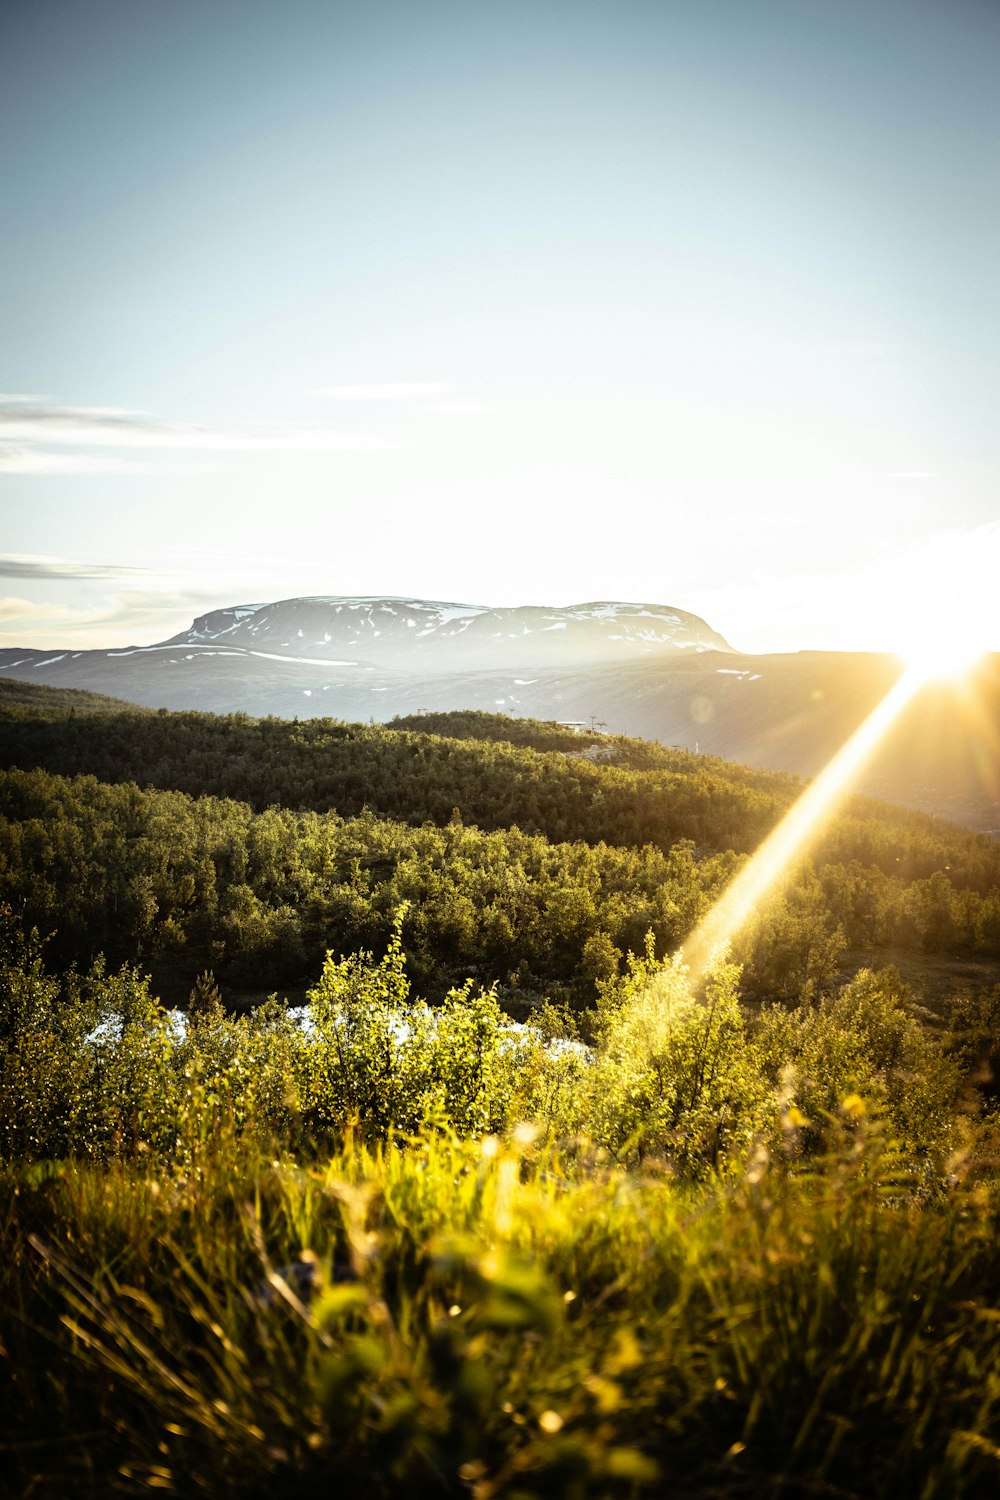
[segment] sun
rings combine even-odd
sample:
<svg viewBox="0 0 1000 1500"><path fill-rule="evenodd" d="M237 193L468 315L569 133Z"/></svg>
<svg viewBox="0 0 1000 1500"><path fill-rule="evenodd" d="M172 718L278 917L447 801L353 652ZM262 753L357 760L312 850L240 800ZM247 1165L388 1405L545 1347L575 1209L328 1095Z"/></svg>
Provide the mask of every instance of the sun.
<svg viewBox="0 0 1000 1500"><path fill-rule="evenodd" d="M942 534L897 557L880 571L877 583L866 603L874 630L903 661L910 682L961 681L996 644L998 621L995 580L1000 559L1000 527L991 525L969 533Z"/></svg>
<svg viewBox="0 0 1000 1500"><path fill-rule="evenodd" d="M911 645L901 652L908 677L920 683L957 681L967 676L987 652L980 637L973 639L961 632L953 634L949 633Z"/></svg>
<svg viewBox="0 0 1000 1500"><path fill-rule="evenodd" d="M936 579L936 587L916 591L918 603L908 602L897 608L894 623L898 654L902 657L908 677L917 682L957 682L967 677L989 650L996 628L993 588L985 586L970 566Z"/></svg>

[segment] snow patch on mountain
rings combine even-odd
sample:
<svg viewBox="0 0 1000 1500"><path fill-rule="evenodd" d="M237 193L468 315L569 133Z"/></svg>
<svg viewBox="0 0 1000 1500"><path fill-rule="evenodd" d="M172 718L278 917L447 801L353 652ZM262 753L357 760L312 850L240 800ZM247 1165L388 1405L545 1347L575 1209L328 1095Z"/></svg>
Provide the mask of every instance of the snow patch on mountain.
<svg viewBox="0 0 1000 1500"><path fill-rule="evenodd" d="M390 671L426 670L430 672L633 659L655 651L729 651L727 643L698 617L669 606L604 600L561 607L534 605L494 608L486 605L398 596L336 596L316 595L256 605L240 604L206 613L165 645L192 647L221 642L274 659L353 664Z"/></svg>

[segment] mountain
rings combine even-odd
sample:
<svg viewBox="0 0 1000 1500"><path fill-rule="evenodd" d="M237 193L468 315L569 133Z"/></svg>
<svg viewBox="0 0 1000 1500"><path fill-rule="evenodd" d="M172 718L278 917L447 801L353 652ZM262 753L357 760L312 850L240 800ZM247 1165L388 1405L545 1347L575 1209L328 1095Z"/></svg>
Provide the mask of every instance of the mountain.
<svg viewBox="0 0 1000 1500"><path fill-rule="evenodd" d="M890 688L902 670L899 658L875 654L808 652L759 656L739 655L700 618L669 606L602 601L564 607L528 606L512 609L398 598L315 597L224 608L197 618L189 629L157 645L87 652L11 650L0 652L0 677L108 694L147 706L296 717L386 722L396 716L464 709L581 723L719 755L748 765L810 776L818 772ZM1000 833L1000 657L986 659L976 675L975 711L948 686L928 686L919 694L866 767L858 789L951 818L977 829Z"/></svg>
<svg viewBox="0 0 1000 1500"><path fill-rule="evenodd" d="M213 611L164 645L240 649L248 652L396 671L473 670L514 666L552 666L582 661L606 661L648 656L667 650L730 650L728 644L699 617L666 606L603 601L558 608L531 606L495 609L487 606L387 597L333 597L296 598L263 605L244 605Z"/></svg>
<svg viewBox="0 0 1000 1500"><path fill-rule="evenodd" d="M481 705L527 713L549 702L551 676L625 665L731 652L727 642L696 615L662 605L601 601L560 608L541 606L495 609L480 605L397 598L332 596L230 606L196 618L189 629L158 644L92 651L0 650L0 677L108 694L148 706L308 717L320 715L380 721L415 709ZM522 702L521 690L535 689Z"/></svg>
<svg viewBox="0 0 1000 1500"><path fill-rule="evenodd" d="M0 650L0 674L7 677L111 693L153 706L203 708L206 688L221 708L251 708L268 713L266 694L297 682L296 671L320 667L338 671L338 688L369 674L435 675L491 670L548 669L653 658L669 654L731 651L726 640L695 615L663 605L599 601L562 608L535 606L496 609L485 606L388 597L346 597L330 596L231 606L197 617L190 628L159 644L92 651ZM280 672L264 664L280 662Z"/></svg>

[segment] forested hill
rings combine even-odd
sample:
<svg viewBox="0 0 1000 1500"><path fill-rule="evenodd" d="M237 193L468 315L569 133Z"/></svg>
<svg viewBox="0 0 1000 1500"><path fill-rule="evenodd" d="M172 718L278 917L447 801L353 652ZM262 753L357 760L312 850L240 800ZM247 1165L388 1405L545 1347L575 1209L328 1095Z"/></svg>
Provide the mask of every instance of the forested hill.
<svg viewBox="0 0 1000 1500"><path fill-rule="evenodd" d="M60 709L58 698L50 695L43 712L3 718L2 764L173 790L240 799L259 811L270 806L354 814L366 809L414 823L448 821L455 813L482 828L518 827L553 838L668 847L678 838L690 838L705 848L749 850L759 841L795 793L792 779L749 771L643 742L567 736L558 726L495 718L490 739L477 715L475 738L316 719L302 722L204 714L122 710L116 714ZM456 729L464 728L467 716L458 715Z"/></svg>
<svg viewBox="0 0 1000 1500"><path fill-rule="evenodd" d="M416 982L429 996L468 974L499 985L502 999L521 1013L548 996L583 1010L650 934L659 956L675 951L736 868L794 799L796 782L639 741L568 733L561 726L475 714L433 718L434 730L142 711L52 691L34 695L19 687L0 696L0 896L51 937L54 958L84 964L99 953L152 966L168 992L179 998L206 966L236 992L300 986L314 977L325 951L383 950L398 909L409 903L403 938ZM767 902L736 946L747 996L790 1000L817 991L842 973L846 953L865 959L890 949L993 964L1000 955L1000 844L921 815L858 799L834 821L790 883Z"/></svg>
<svg viewBox="0 0 1000 1500"><path fill-rule="evenodd" d="M242 800L258 811L271 806L355 814L365 809L413 823L462 820L490 830L513 826L554 839L668 848L678 839L691 839L701 850L750 852L802 790L799 779L626 737L571 732L561 725L480 713L439 714L394 721L393 726L348 724L322 718L303 721L139 709L92 695L0 683L0 765L73 775ZM1000 874L1000 844L920 813L856 796L825 836L821 849L831 857L872 861L894 874L923 875L946 866L965 871L977 886Z"/></svg>

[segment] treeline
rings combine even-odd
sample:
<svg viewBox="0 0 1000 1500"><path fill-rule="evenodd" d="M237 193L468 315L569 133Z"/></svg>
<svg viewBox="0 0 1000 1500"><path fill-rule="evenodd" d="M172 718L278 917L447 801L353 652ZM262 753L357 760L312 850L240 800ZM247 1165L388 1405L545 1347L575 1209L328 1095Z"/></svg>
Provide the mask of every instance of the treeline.
<svg viewBox="0 0 1000 1500"><path fill-rule="evenodd" d="M191 713L125 714L89 714L16 720L3 726L3 764L67 775L90 774L102 780L236 798L260 810L272 805L356 815L365 808L411 822L446 822L457 807L466 821L491 830L515 825L553 840L579 839L636 845L651 842L664 849L686 837L706 848L748 851L766 834L790 799L788 792L769 792L719 773L663 770L643 772L498 741L470 741L329 720L292 721Z"/></svg>
<svg viewBox="0 0 1000 1500"><path fill-rule="evenodd" d="M561 723L476 710L451 710L398 716L389 721L387 728L463 740L494 741L545 751L556 751L634 770L664 770L688 774L701 771L739 780L740 784L771 793L794 793L800 786L800 780L792 774L737 766L719 757L694 752L662 742L569 727Z"/></svg>
<svg viewBox="0 0 1000 1500"><path fill-rule="evenodd" d="M787 809L800 788L793 779L634 740L579 736L580 750L564 750L565 730L495 717L495 738L485 739L491 715L436 715L431 722L473 736L467 738L319 719L302 722L190 713L45 711L6 713L0 694L3 766L44 769L63 775L91 774L104 781L234 798L260 811L270 806L355 815L367 809L404 822L445 824L457 810L465 821L491 831L512 826L556 840L670 849L678 840L691 840L699 852L751 852ZM940 871L954 890L986 894L1000 883L1000 844L914 812L856 798L827 829L813 851L817 863L873 865L895 879L922 880ZM524 733L533 743L510 742Z"/></svg>

